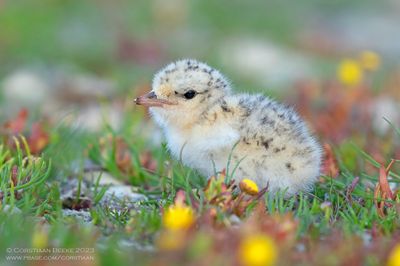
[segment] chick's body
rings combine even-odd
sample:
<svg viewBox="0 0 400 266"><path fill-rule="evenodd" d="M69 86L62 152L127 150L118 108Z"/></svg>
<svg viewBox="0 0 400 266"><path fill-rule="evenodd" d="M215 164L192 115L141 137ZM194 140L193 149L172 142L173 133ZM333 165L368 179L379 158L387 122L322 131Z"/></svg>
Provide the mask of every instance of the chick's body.
<svg viewBox="0 0 400 266"><path fill-rule="evenodd" d="M156 98L170 102L161 107L157 106L149 108L155 120L163 129L169 150L175 158L181 159L184 164L197 170L206 177L212 176L215 170L219 171L227 167L228 160L231 156L230 167L230 174L234 168L233 178L238 181L245 178L253 179L261 189L268 185L270 191L285 190L288 196L302 190L309 190L317 179L319 175L321 160L321 150L319 145L309 132L306 126L299 116L290 108L262 95L236 94L231 93L230 85L220 73L205 64L192 60L182 60L169 65L157 74L153 82L153 91Z"/></svg>

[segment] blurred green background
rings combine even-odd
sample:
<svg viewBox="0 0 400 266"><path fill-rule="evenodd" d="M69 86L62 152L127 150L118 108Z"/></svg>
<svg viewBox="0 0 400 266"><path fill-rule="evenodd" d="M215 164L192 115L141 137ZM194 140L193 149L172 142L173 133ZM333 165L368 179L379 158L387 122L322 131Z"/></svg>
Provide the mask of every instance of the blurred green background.
<svg viewBox="0 0 400 266"><path fill-rule="evenodd" d="M334 65L341 57L354 54L364 49L373 50L382 55L387 63L396 63L400 55L400 5L398 1L375 1L371 0L355 1L284 1L280 0L266 1L205 1L197 0L117 1L7 0L0 3L0 76L5 79L17 71L24 70L39 76L49 87L56 87L59 76L80 74L93 75L111 82L115 89L125 91L140 83L147 83L157 69L172 60L191 57L208 62L226 73L241 90L289 87L296 80L308 77L333 76Z"/></svg>

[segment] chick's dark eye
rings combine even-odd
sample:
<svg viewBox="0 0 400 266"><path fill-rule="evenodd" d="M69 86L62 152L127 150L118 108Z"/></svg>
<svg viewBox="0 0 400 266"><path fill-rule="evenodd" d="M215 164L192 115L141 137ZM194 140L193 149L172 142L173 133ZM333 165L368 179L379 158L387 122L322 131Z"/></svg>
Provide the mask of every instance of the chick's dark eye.
<svg viewBox="0 0 400 266"><path fill-rule="evenodd" d="M196 91L192 90L187 91L184 95L185 98L187 99L191 99L195 97L196 93Z"/></svg>

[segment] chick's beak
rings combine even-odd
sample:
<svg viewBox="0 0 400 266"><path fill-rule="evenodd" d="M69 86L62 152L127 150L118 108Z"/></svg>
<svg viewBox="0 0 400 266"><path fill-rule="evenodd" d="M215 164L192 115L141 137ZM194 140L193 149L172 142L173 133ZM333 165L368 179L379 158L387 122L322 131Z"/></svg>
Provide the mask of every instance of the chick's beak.
<svg viewBox="0 0 400 266"><path fill-rule="evenodd" d="M137 105L141 105L151 107L162 107L165 105L172 105L176 104L172 102L164 99L160 99L156 97L158 96L152 91L148 93L139 97L134 100Z"/></svg>

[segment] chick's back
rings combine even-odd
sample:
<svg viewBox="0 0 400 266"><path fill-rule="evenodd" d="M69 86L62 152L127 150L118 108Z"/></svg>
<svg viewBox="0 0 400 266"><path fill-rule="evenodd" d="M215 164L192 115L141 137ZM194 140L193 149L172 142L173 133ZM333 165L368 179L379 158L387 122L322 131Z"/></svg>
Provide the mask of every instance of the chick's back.
<svg viewBox="0 0 400 266"><path fill-rule="evenodd" d="M287 195L293 194L300 190L309 190L319 176L321 159L321 149L303 121L292 108L279 103L262 95L239 94L225 97L220 103L223 119L230 119L232 127L240 134L239 142L232 152L232 165L238 165L234 174L235 179L251 178L261 187L269 186L270 191L287 188Z"/></svg>

